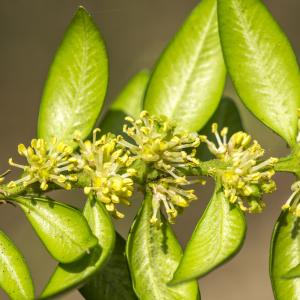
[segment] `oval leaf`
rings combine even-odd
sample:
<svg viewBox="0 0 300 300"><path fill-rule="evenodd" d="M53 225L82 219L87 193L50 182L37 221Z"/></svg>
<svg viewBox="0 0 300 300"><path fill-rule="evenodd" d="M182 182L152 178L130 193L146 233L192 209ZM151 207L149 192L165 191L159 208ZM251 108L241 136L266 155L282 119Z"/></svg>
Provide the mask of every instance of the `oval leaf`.
<svg viewBox="0 0 300 300"><path fill-rule="evenodd" d="M82 215L81 212L76 209L58 202L49 199L39 198L31 198L19 197L14 199L25 213L27 218L37 234L53 258L60 262L69 263L79 259L87 253L89 253L91 248L95 247L98 243L97 239L92 233L85 219Z"/></svg>
<svg viewBox="0 0 300 300"><path fill-rule="evenodd" d="M121 236L117 234L116 237L116 242L113 253L108 262L102 270L98 273L86 284L80 289L81 294L83 295L86 300L123 300L137 300L134 292L132 287L131 280L125 255L125 246L126 242Z"/></svg>
<svg viewBox="0 0 300 300"><path fill-rule="evenodd" d="M70 264L59 264L53 274L43 292L40 299L52 298L53 296L73 288L81 284L87 280L104 265L111 255L115 241L115 231L110 217L107 211L102 204L90 197L89 198L84 208L83 213L88 223L94 234L98 239L98 246L91 250L90 254L85 256L80 260Z"/></svg>
<svg viewBox="0 0 300 300"><path fill-rule="evenodd" d="M15 300L25 299L28 300L34 300L34 290L32 281L29 270L26 263L24 258L12 241L0 230L0 263L1 267L0 278L0 287L9 295L10 299Z"/></svg>
<svg viewBox="0 0 300 300"><path fill-rule="evenodd" d="M172 283L181 282L200 277L206 274L227 261L238 252L242 245L245 237L246 229L246 224L244 215L237 206L232 206L225 197L222 189L219 183L217 183L213 197L196 227L190 240L187 245L182 258L173 278Z"/></svg>
<svg viewBox="0 0 300 300"><path fill-rule="evenodd" d="M300 219L293 215L287 212L283 212L276 223L273 234L271 246L270 261L270 274L273 290L276 300L284 300L299 299L300 291L300 278L289 279L285 276L300 263L300 233L299 229L300 223Z"/></svg>
<svg viewBox="0 0 300 300"><path fill-rule="evenodd" d="M108 61L104 44L100 34L90 15L81 7L80 7L74 17L55 56L54 60L51 66L42 99L39 116L38 127L38 137L48 139L54 136L61 140L74 146L73 138L75 130L80 130L83 138L87 137L91 131L96 121L102 106L107 87L108 77Z"/></svg>
<svg viewBox="0 0 300 300"><path fill-rule="evenodd" d="M229 138L232 134L239 131L244 131L243 126L239 111L236 105L232 99L228 97L224 97L221 101L218 108L211 118L207 123L200 133L202 135L206 135L209 140L213 140L215 137L213 133L211 127L213 123L217 123L220 129L225 128L223 127L228 127L228 133L227 137ZM202 143L197 151L197 156L202 160L207 160L215 158L208 149L206 145Z"/></svg>
<svg viewBox="0 0 300 300"><path fill-rule="evenodd" d="M117 98L113 103L109 110L101 122L99 127L103 133L111 132L115 134L123 134L122 127L123 129L124 120L127 115L138 118L140 113L142 109L142 105L146 88L148 83L150 74L148 70L143 70L134 76L128 83L121 92Z"/></svg>
<svg viewBox="0 0 300 300"><path fill-rule="evenodd" d="M220 100L224 87L226 72L219 39L217 19L217 9L216 0L203 0L194 10L175 37L170 43L160 58L151 78L146 94L144 106L151 114L159 115L163 114L176 121L179 130L197 131L201 129L211 116L215 110Z"/></svg>
<svg viewBox="0 0 300 300"><path fill-rule="evenodd" d="M148 193L136 218L127 241L126 251L134 289L139 299L144 300L185 300L190 300L197 299L198 295L198 288L196 280L186 283L168 287L168 283L177 267L182 254L181 248L171 228L162 216L162 226L158 228L150 223L152 212L152 194Z"/></svg>
<svg viewBox="0 0 300 300"><path fill-rule="evenodd" d="M218 0L218 10L220 34L225 60L231 77L238 94L249 109L264 123L286 140L290 145L294 144L297 132L297 109L300 105L300 86L299 69L294 52L287 38L269 12L260 0Z"/></svg>

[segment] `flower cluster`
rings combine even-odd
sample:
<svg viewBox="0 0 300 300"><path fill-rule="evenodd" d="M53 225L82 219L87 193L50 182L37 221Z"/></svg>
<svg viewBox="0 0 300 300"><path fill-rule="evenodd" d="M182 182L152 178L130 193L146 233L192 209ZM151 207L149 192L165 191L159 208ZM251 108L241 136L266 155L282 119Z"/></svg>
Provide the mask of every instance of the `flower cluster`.
<svg viewBox="0 0 300 300"><path fill-rule="evenodd" d="M120 143L121 137L117 137L111 134L102 135L98 140L97 133L101 130L97 129L93 133L93 140L91 141L87 140L83 142L78 136L76 139L80 147L80 154L77 158L80 167L90 174L91 181L90 186L85 187L83 191L87 194L92 193L96 195L97 199L103 203L108 211L116 218L124 218L123 214L117 210L116 205L120 203L126 205L130 205L129 199L133 193L133 181L131 177L135 175L136 171L130 167L133 161L128 152Z"/></svg>
<svg viewBox="0 0 300 300"><path fill-rule="evenodd" d="M57 142L56 138L54 138L49 142L47 142L43 139L33 139L30 146L26 148L25 144L18 144L18 153L22 156L26 158L28 165L15 164L10 157L9 164L15 167L20 168L24 171L24 175L19 180L11 181L8 185L9 188L14 187L20 184L26 186L39 181L41 190L47 190L49 181L50 182L54 183L63 188L68 190L71 189L71 183L77 180L77 176L69 172L76 171L76 167L77 163L75 158L71 155L73 151L71 147L61 142Z"/></svg>
<svg viewBox="0 0 300 300"><path fill-rule="evenodd" d="M132 144L124 140L119 142L129 149L136 159L141 159L148 163L153 165L153 167L164 172L166 172L173 176L173 173L176 168L181 167L193 166L198 165L199 161L195 157L196 153L196 149L200 144L200 139L197 133L175 133L176 128L175 124L170 121L165 117L150 116L146 111L142 111L139 119L135 120L130 117L126 117L126 120L133 126L124 125L123 131L134 140L135 144ZM188 148L192 151L187 152Z"/></svg>
<svg viewBox="0 0 300 300"><path fill-rule="evenodd" d="M173 222L180 209L188 206L191 201L197 199L193 190L184 190L182 187L192 183L181 173L180 168L191 167L195 167L199 165L199 161L195 157L196 153L196 149L200 144L200 139L197 133L177 133L175 124L171 122L165 117L150 116L146 111L142 111L139 119L135 120L130 117L125 118L132 126L124 125L123 131L135 142L132 143L122 140L118 143L129 149L135 159L140 159L147 163L150 167L159 171L159 175L155 182L150 183L153 195L152 206L153 204L153 215L151 219L151 223L159 224L159 215L160 205L162 202L168 215L169 222Z"/></svg>
<svg viewBox="0 0 300 300"><path fill-rule="evenodd" d="M190 202L197 199L194 189L186 190L182 188L187 185L194 183L189 181L184 177L180 177L176 179L170 177L162 178L155 182L149 184L153 194L152 201L153 214L150 223L160 225L160 206L162 202L168 217L168 222L173 223L178 214L178 211L180 211L184 208L189 206Z"/></svg>
<svg viewBox="0 0 300 300"><path fill-rule="evenodd" d="M263 209L265 205L261 198L263 194L273 192L276 188L275 182L270 178L275 174L274 165L279 159L274 158L270 158L264 161L261 161L264 151L257 141L251 141L251 136L243 132L238 132L232 135L228 142L227 137L228 129L224 127L219 135L217 123L212 125L212 131L216 136L217 144L210 141L203 135L202 140L207 143L209 150L218 158L224 161L227 167L223 170L216 170L216 175L220 177L225 195L231 203L237 203L243 211L254 212L259 212Z"/></svg>
<svg viewBox="0 0 300 300"><path fill-rule="evenodd" d="M7 187L12 188L18 185L27 186L36 182L40 182L40 188L44 191L48 189L49 183L53 183L67 190L71 189L73 183L78 180L78 185L83 183L78 176L84 176L88 181L84 186L84 193L93 195L104 204L106 208L114 217L123 218L124 214L117 210L117 204L130 205L130 199L134 190L134 183L132 177L138 174L132 165L137 159L136 167L139 168L139 161L147 165L148 175L146 182L153 194L152 201L153 212L150 223L160 225L160 207L164 207L170 223L173 223L179 212L197 198L193 189L186 189L187 186L196 182L204 182L201 178L196 180L188 180L184 172L190 168L200 167L200 162L196 157L196 151L201 142L205 142L210 150L225 165L220 168L210 168L209 172L221 181L225 196L231 203L236 204L244 211L255 212L260 212L265 205L261 198L263 194L274 191L276 187L272 177L274 173L274 165L278 159L272 158L263 161L264 150L256 141L252 141L250 135L243 132L237 132L227 141L228 128L223 128L219 135L217 123L212 125L212 131L216 138L216 143L208 140L206 136L200 136L196 133L176 132L176 125L165 117L151 116L144 110L137 120L129 117L125 119L129 124L124 125L123 131L130 137L130 141L126 141L120 136L116 136L110 133L98 137L99 129L94 129L92 140L81 140L80 132L76 132L74 140L79 144L79 152L75 153L71 147L53 138L50 142L40 139L33 139L30 146L26 147L21 143L18 147L18 153L27 159L27 165L16 164L9 158L10 165L20 168L24 171L21 178L10 182ZM293 193L283 208L288 209L300 216L300 183L296 183L293 187ZM0 184L4 179L6 173L0 175Z"/></svg>

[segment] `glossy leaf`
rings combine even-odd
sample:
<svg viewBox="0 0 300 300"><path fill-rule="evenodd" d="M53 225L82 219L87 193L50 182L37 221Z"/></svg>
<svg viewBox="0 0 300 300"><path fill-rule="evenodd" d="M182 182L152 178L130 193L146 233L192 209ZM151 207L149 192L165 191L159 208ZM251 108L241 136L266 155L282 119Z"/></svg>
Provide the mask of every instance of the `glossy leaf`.
<svg viewBox="0 0 300 300"><path fill-rule="evenodd" d="M270 275L274 294L276 300L295 300L300 299L300 278L289 279L287 275L296 267L300 265L300 219L289 213L283 212L276 223L273 234L271 246L270 261Z"/></svg>
<svg viewBox="0 0 300 300"><path fill-rule="evenodd" d="M134 76L123 89L106 114L101 122L99 127L103 133L110 132L117 134L123 134L122 127L123 129L124 120L127 115L138 118L140 113L142 109L142 105L146 88L148 83L150 74L148 70L143 70Z"/></svg>
<svg viewBox="0 0 300 300"><path fill-rule="evenodd" d="M86 300L135 300L137 299L134 292L132 287L131 280L125 255L125 246L126 242L121 236L117 234L115 247L111 257L105 267L90 280L85 286L80 289L81 294L83 295Z"/></svg>
<svg viewBox="0 0 300 300"><path fill-rule="evenodd" d="M293 51L287 38L262 2L259 0L218 0L218 12L220 33L224 56L231 77L235 87L240 97L249 109L264 123L286 140L290 145L294 144L297 132L297 109L300 105L300 85L299 68Z"/></svg>
<svg viewBox="0 0 300 300"><path fill-rule="evenodd" d="M89 135L99 115L103 102L107 87L108 77L108 61L104 44L100 34L90 15L81 6L74 17L55 56L54 60L51 66L42 99L40 110L38 125L38 137L48 139L54 136L73 145L74 130L80 130L83 138Z"/></svg>
<svg viewBox="0 0 300 300"><path fill-rule="evenodd" d="M48 298L52 298L53 296L66 291L72 288L77 287L85 282L101 268L108 260L113 250L115 241L115 231L110 217L108 213L101 203L97 202L92 198L89 198L84 208L83 213L88 222L88 223L94 234L98 239L98 246L91 251L89 255L87 255L80 260L70 264L59 264L53 274L43 292L41 298L43 299Z"/></svg>
<svg viewBox="0 0 300 300"><path fill-rule="evenodd" d="M92 233L85 219L79 210L58 202L49 199L41 198L32 198L19 197L13 199L22 209L25 213L27 218L37 234L51 255L59 262L69 263L79 259L80 258L90 252L90 250L98 244L96 237Z"/></svg>
<svg viewBox="0 0 300 300"><path fill-rule="evenodd" d="M172 283L181 282L200 277L206 274L227 261L235 254L239 251L243 243L246 231L246 224L244 215L237 206L232 206L225 197L222 189L219 183L217 183L214 194L196 227L189 242L188 243L182 258L173 278Z"/></svg>
<svg viewBox="0 0 300 300"><path fill-rule="evenodd" d="M152 195L149 193L143 202L142 207L133 224L127 242L126 251L134 289L139 299L144 300L190 300L197 299L198 295L198 287L196 281L191 281L187 283L171 286L167 284L172 277L173 273L177 267L182 254L181 248L169 224L162 218L163 225L159 228L150 223L152 212Z"/></svg>
<svg viewBox="0 0 300 300"><path fill-rule="evenodd" d="M10 299L15 300L25 299L28 300L34 300L34 290L32 281L30 273L24 258L12 241L0 230L0 263L1 267L0 276L0 287L9 295Z"/></svg>
<svg viewBox="0 0 300 300"><path fill-rule="evenodd" d="M214 114L199 134L207 136L209 140L215 140L215 136L211 133L211 126L213 123L217 123L220 129L225 128L223 127L228 127L228 137L230 137L233 133L244 130L243 127L241 118L237 107L233 100L227 97L223 97L221 101L218 108ZM214 158L214 157L208 149L206 145L201 144L198 150L198 157L202 160L208 160Z"/></svg>
<svg viewBox="0 0 300 300"><path fill-rule="evenodd" d="M194 10L182 27L163 53L158 62L151 78L146 94L144 108L152 114L160 115L163 114L176 121L179 129L191 131L198 131L204 126L215 110L221 98L225 82L226 72L219 39L217 19L217 9L216 0L203 0Z"/></svg>

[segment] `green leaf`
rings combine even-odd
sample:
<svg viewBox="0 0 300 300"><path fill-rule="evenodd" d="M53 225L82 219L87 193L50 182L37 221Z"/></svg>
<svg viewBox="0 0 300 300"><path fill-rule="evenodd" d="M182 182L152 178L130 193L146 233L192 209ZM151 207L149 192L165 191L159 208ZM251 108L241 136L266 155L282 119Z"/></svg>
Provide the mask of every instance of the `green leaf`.
<svg viewBox="0 0 300 300"><path fill-rule="evenodd" d="M213 123L217 123L220 129L225 128L223 127L228 127L228 137L230 137L233 133L244 130L243 127L241 118L237 107L232 99L228 97L224 97L221 101L218 108L214 114L199 134L207 136L209 140L214 140L215 138L214 134L211 131L211 127ZM206 145L201 144L197 151L198 152L197 156L202 160L208 160L214 158L214 157L208 149Z"/></svg>
<svg viewBox="0 0 300 300"><path fill-rule="evenodd" d="M176 121L179 130L198 131L204 126L215 110L220 100L224 87L226 72L219 39L217 19L217 9L216 0L203 0L194 10L182 27L163 53L158 62L151 78L146 94L144 106L151 114L159 115L163 114Z"/></svg>
<svg viewBox="0 0 300 300"><path fill-rule="evenodd" d="M73 138L75 130L80 130L83 138L87 137L90 133L96 121L101 109L106 92L108 79L108 60L104 44L101 36L97 28L90 15L86 12L84 8L80 7L74 17L55 56L54 60L51 66L42 99L39 116L38 127L38 136L47 140L54 136L61 140L74 146Z"/></svg>
<svg viewBox="0 0 300 300"><path fill-rule="evenodd" d="M81 294L83 295L86 300L100 300L135 300L137 299L134 292L132 288L131 280L125 255L125 246L126 242L121 236L117 234L115 247L111 257L105 267L98 273L86 284L80 290Z"/></svg>
<svg viewBox="0 0 300 300"><path fill-rule="evenodd" d="M122 130L124 122L124 118L128 115L138 119L140 113L142 109L142 105L146 88L148 83L150 74L148 70L143 70L134 76L123 89L106 114L100 124L100 128L103 133L112 132L116 134L121 134L124 132Z"/></svg>
<svg viewBox="0 0 300 300"><path fill-rule="evenodd" d="M0 287L9 295L10 299L15 300L25 299L28 300L34 300L34 289L30 273L24 258L12 241L0 230L0 263L1 267L0 278Z"/></svg>
<svg viewBox="0 0 300 300"><path fill-rule="evenodd" d="M115 231L110 217L107 211L103 206L103 205L91 197L90 196L84 208L83 213L88 223L94 234L98 239L98 246L91 250L90 254L85 256L81 260L68 264L59 264L53 274L43 292L40 299L52 298L53 296L79 286L86 281L100 269L108 260L113 250L115 241Z"/></svg>
<svg viewBox="0 0 300 300"><path fill-rule="evenodd" d="M187 245L182 258L172 280L172 283L182 282L203 276L214 269L227 261L239 251L244 241L246 230L246 224L243 212L236 206L232 206L225 197L220 183L217 182L213 197L196 227L190 240Z"/></svg>
<svg viewBox="0 0 300 300"><path fill-rule="evenodd" d="M294 268L300 264L300 219L288 212L283 212L280 216L275 226L271 243L270 260L270 275L274 294L276 300L295 300L300 299L300 278L288 279L286 277Z"/></svg>
<svg viewBox="0 0 300 300"><path fill-rule="evenodd" d="M69 263L77 260L86 254L90 252L90 250L98 244L96 237L92 233L85 219L79 210L58 202L49 199L33 197L35 198L18 197L13 199L22 209L25 213L27 218L37 234L53 258L60 262Z"/></svg>
<svg viewBox="0 0 300 300"><path fill-rule="evenodd" d="M126 252L135 292L140 300L146 300L190 300L197 299L198 295L198 288L196 280L186 283L168 287L168 283L177 267L182 254L181 248L171 228L162 216L162 226L158 228L150 223L152 212L152 194L148 192L143 202L142 207L135 220L128 238L126 248Z"/></svg>
<svg viewBox="0 0 300 300"><path fill-rule="evenodd" d="M299 69L294 52L287 38L262 2L258 0L218 0L218 12L220 33L224 56L229 72L237 92L247 107L264 123L286 140L290 145L294 145L297 132L297 109L300 105L300 86Z"/></svg>

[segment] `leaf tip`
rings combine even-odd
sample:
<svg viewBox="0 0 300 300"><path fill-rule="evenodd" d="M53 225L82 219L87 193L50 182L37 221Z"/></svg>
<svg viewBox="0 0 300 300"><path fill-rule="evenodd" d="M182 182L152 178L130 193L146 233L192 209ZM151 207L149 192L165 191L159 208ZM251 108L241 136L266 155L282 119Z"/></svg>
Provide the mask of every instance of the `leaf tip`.
<svg viewBox="0 0 300 300"><path fill-rule="evenodd" d="M84 6L80 5L77 9L73 18L73 20L92 20L92 16L89 12Z"/></svg>
<svg viewBox="0 0 300 300"><path fill-rule="evenodd" d="M90 17L91 16L90 14L84 6L80 5L81 6L78 6L76 13L76 15L85 15Z"/></svg>

